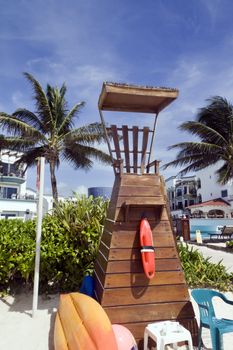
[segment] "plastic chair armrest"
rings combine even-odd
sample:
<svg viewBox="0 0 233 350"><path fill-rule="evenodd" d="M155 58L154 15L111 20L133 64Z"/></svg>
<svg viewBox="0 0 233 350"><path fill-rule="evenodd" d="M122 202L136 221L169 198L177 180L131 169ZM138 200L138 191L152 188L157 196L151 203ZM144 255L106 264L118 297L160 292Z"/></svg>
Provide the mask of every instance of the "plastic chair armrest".
<svg viewBox="0 0 233 350"><path fill-rule="evenodd" d="M224 294L221 294L221 299L228 304L233 305L233 300L229 300Z"/></svg>

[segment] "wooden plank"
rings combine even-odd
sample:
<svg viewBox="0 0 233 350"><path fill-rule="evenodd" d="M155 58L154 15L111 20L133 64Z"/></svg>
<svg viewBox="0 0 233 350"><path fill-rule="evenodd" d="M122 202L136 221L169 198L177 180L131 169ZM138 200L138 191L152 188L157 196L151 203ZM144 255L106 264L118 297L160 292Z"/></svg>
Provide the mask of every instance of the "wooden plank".
<svg viewBox="0 0 233 350"><path fill-rule="evenodd" d="M125 159L126 170L129 174L130 172L130 164L129 147L128 131L128 127L127 125L123 125L122 127L123 143L124 147Z"/></svg>
<svg viewBox="0 0 233 350"><path fill-rule="evenodd" d="M126 305L132 305L143 304L153 303L155 300L159 303L163 303L183 301L189 301L189 297L186 285L171 285L167 286L163 286L150 286L125 288L105 289L104 294L102 300L102 306L107 307L107 306Z"/></svg>
<svg viewBox="0 0 233 350"><path fill-rule="evenodd" d="M116 159L121 159L121 155L119 143L119 138L117 130L117 126L115 125L111 125L110 129L111 131L114 144L114 146L115 150L114 150L116 154Z"/></svg>
<svg viewBox="0 0 233 350"><path fill-rule="evenodd" d="M141 174L144 174L145 166L146 157L146 153L148 141L149 129L148 127L144 127L143 130L143 134L142 147L141 164Z"/></svg>
<svg viewBox="0 0 233 350"><path fill-rule="evenodd" d="M113 84L105 83L103 86L102 91L100 95L98 105L100 110L106 110L134 112L153 113L159 113L162 107L164 108L172 102L178 95L178 90L172 89L157 88L137 87L131 85Z"/></svg>
<svg viewBox="0 0 233 350"><path fill-rule="evenodd" d="M116 231L123 232L127 233L129 231L134 232L138 230L139 230L140 225L140 221L136 222L116 222L113 224L110 222L106 221L105 224L104 228L104 232L112 232ZM169 220L148 219L152 230L158 230L167 231L171 232L171 229Z"/></svg>
<svg viewBox="0 0 233 350"><path fill-rule="evenodd" d="M161 217L162 208L164 204L163 203L156 205L154 204L150 206L145 205L143 206L125 206L120 208L116 208L115 215L115 219L117 222L121 222L121 223L126 221L126 210L128 214L128 218L127 222L132 222L135 224L140 223L142 216L147 215L145 216L149 219L148 220L154 219L155 220L159 220Z"/></svg>
<svg viewBox="0 0 233 350"><path fill-rule="evenodd" d="M109 260L109 255L110 249L109 251L109 246L107 246L102 240L99 245L99 249L98 249L105 258L107 260Z"/></svg>
<svg viewBox="0 0 233 350"><path fill-rule="evenodd" d="M114 232L112 236L111 244L111 248L140 248L139 236L136 231L136 233L132 233L122 234ZM155 248L164 247L174 247L174 241L173 234L170 232L166 232L162 231L158 233L156 232L153 233L153 243Z"/></svg>
<svg viewBox="0 0 233 350"><path fill-rule="evenodd" d="M100 264L98 265L104 270L102 271L106 271L108 262L106 258L105 258L101 252L99 252L96 260L96 263Z"/></svg>
<svg viewBox="0 0 233 350"><path fill-rule="evenodd" d="M135 174L123 174L121 178L121 185L124 186L130 185L133 186L141 186L139 187L148 186L160 186L160 178L158 175L152 174L137 175Z"/></svg>
<svg viewBox="0 0 233 350"><path fill-rule="evenodd" d="M96 299L97 299L99 303L101 303L103 295L104 290L103 287L103 286L100 280L98 275L97 275L95 271L94 270L95 284L95 291Z"/></svg>
<svg viewBox="0 0 233 350"><path fill-rule="evenodd" d="M118 197L118 200L116 205L118 209L119 208L123 205L125 204L128 205L137 206L139 205L144 207L145 206L153 206L157 204L165 204L165 203L162 196L158 195L155 197L156 196L150 197L140 197L136 196L132 198L126 197Z"/></svg>
<svg viewBox="0 0 233 350"><path fill-rule="evenodd" d="M103 244L103 248L101 244L101 246L100 250L105 257L110 261L121 260L130 260L128 259L136 260L141 258L140 248L130 248L116 249L112 249L108 250ZM159 247L161 248L157 248L155 252L157 259L166 258L177 258L178 256L177 250L173 247L168 247L170 248L164 247Z"/></svg>
<svg viewBox="0 0 233 350"><path fill-rule="evenodd" d="M152 197L157 196L161 198L163 198L163 196L161 194L159 186L144 186L142 187L138 185L139 186L121 186L119 192L119 196L123 196L124 197L128 196L133 197Z"/></svg>
<svg viewBox="0 0 233 350"><path fill-rule="evenodd" d="M133 261L131 260L113 261L107 262L99 253L98 257L98 261L100 264L103 270L110 274L129 273L142 273L144 272L141 260L135 260ZM156 259L155 257L155 269L156 273L162 271L182 271L179 259ZM156 279L156 274L155 275L154 279L155 277Z"/></svg>
<svg viewBox="0 0 233 350"><path fill-rule="evenodd" d="M137 126L133 126L133 161L134 173L137 173L138 161L138 128Z"/></svg>
<svg viewBox="0 0 233 350"><path fill-rule="evenodd" d="M112 274L106 274L104 285L105 289L110 288L115 288L133 286L140 286L151 285L149 286L158 285L165 285L180 284L184 284L185 280L183 272L179 271L165 271L161 272L157 271L156 272L155 278L148 280L144 273L133 273L135 274L128 273L116 274L118 275ZM100 272L101 278L103 278L102 270Z"/></svg>
<svg viewBox="0 0 233 350"><path fill-rule="evenodd" d="M102 286L104 286L105 282L105 278L106 276L105 272L101 267L97 261L95 263L94 276L97 276L99 281Z"/></svg>
<svg viewBox="0 0 233 350"><path fill-rule="evenodd" d="M105 311L113 324L115 323L120 324L128 322L146 322L151 323L157 320L176 320L179 314L179 318L189 318L194 314L191 302L181 301L183 302L178 302L159 304L154 303L152 304L125 306L105 307Z"/></svg>
<svg viewBox="0 0 233 350"><path fill-rule="evenodd" d="M112 234L110 232L104 231L102 235L101 240L106 246L110 246L112 237Z"/></svg>

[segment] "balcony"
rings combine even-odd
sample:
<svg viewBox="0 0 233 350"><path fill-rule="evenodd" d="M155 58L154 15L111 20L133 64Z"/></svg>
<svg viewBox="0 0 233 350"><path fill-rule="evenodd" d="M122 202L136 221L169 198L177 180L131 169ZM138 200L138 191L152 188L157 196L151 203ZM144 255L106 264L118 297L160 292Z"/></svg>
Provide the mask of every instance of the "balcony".
<svg viewBox="0 0 233 350"><path fill-rule="evenodd" d="M4 174L0 173L0 183L23 184L25 181L25 177L21 174L23 173L17 172L19 173L11 173L7 174L7 173Z"/></svg>
<svg viewBox="0 0 233 350"><path fill-rule="evenodd" d="M10 198L5 195L0 193L0 201L6 200L9 201L13 200L20 201L35 201L37 200L37 196L35 195L20 195L20 196L15 193L12 194Z"/></svg>

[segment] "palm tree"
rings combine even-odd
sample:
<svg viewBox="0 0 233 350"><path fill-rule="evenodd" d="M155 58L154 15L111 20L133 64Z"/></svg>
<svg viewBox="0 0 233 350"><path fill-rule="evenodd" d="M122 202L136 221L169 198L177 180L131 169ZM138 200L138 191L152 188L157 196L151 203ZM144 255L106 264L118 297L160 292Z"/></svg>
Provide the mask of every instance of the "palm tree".
<svg viewBox="0 0 233 350"><path fill-rule="evenodd" d="M170 166L185 166L179 173L184 174L190 171L197 171L218 163L220 168L216 171L218 184L226 184L229 180L233 178L233 105L225 99L218 96L216 96L208 100L209 104L205 107L200 109L198 113L195 121L188 121L181 124L179 128L199 138L199 141L180 142L169 147L169 150L174 149L179 149L176 159L164 165L165 169Z"/></svg>
<svg viewBox="0 0 233 350"><path fill-rule="evenodd" d="M19 161L27 164L27 168L35 165L38 157L44 156L46 161L49 165L50 169L52 193L55 201L58 201L58 195L55 171L59 166L60 162L64 160L70 163L76 169L82 168L87 170L91 168L93 164L93 159L99 160L105 163L110 163L110 157L105 153L95 147L96 143L100 143L104 141L104 135L102 127L100 123L94 123L76 128L74 122L85 102L75 104L72 109L68 110L67 103L65 98L66 88L64 83L61 88L53 87L48 84L45 92L39 83L30 73L24 73L25 77L29 80L33 88L36 111L32 112L23 108L18 109L11 115L1 112L0 115L0 125L5 132L11 136L7 138L10 147L24 152Z"/></svg>

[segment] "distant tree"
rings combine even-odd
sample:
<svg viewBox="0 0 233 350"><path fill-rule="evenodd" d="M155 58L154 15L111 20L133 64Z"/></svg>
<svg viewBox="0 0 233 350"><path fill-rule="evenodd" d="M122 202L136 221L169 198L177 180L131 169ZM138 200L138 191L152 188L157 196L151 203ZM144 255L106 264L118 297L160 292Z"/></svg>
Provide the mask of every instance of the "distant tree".
<svg viewBox="0 0 233 350"><path fill-rule="evenodd" d="M226 184L229 180L233 178L233 105L224 98L216 96L208 100L209 104L205 107L200 109L198 113L195 121L188 121L181 124L179 128L190 133L191 134L196 136L201 140L177 143L169 147L169 150L174 149L179 149L176 159L164 165L165 169L170 166L178 166L185 167L180 171L181 175L191 171L198 171L219 162L219 167L216 172L217 176L217 181L221 184Z"/></svg>
<svg viewBox="0 0 233 350"><path fill-rule="evenodd" d="M24 152L19 161L26 163L28 167L35 166L38 157L44 156L50 168L51 182L52 192L54 200L58 201L58 192L55 171L59 166L60 162L64 160L70 163L76 169L90 169L93 165L93 159L106 163L110 163L110 156L95 147L96 143L100 143L104 141L104 135L101 123L94 123L76 128L74 122L85 102L75 104L72 109L68 110L67 102L65 98L66 90L65 84L60 88L48 85L45 92L39 83L30 73L23 73L31 84L34 93L35 107L35 113L23 108L18 109L11 115L0 111L0 125L5 132L11 136L7 138L9 148L13 148Z"/></svg>

